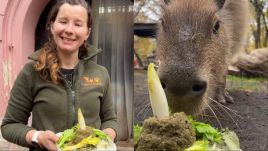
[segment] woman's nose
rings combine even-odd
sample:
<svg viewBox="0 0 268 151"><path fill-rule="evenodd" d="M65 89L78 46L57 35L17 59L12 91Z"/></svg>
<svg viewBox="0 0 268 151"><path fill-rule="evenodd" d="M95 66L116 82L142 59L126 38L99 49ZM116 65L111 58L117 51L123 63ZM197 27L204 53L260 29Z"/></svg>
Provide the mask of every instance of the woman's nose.
<svg viewBox="0 0 268 151"><path fill-rule="evenodd" d="M73 25L70 23L69 25L68 23L65 29L65 32L68 33L73 33L74 31L74 25Z"/></svg>

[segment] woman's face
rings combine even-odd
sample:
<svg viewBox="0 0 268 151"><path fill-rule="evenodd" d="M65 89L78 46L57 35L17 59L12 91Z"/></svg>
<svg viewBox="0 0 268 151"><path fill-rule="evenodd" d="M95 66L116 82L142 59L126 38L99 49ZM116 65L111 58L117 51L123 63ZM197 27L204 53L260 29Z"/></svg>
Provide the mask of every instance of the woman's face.
<svg viewBox="0 0 268 151"><path fill-rule="evenodd" d="M90 29L91 28L87 27L87 22L88 18L86 9L80 5L71 5L66 3L62 5L59 9L58 13L55 20L52 24L51 27L51 31L53 35L53 37L59 51L63 53L67 53L71 54L78 51L80 46L81 46L88 37L90 33Z"/></svg>

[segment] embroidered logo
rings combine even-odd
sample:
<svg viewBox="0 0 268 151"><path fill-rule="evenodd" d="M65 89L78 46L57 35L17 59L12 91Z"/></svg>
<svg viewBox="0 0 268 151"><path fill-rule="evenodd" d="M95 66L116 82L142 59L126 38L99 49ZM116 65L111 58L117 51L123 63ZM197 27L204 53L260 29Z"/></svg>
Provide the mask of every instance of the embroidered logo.
<svg viewBox="0 0 268 151"><path fill-rule="evenodd" d="M83 77L84 83L85 86L96 85L101 85L102 83L100 78L99 77L95 77L91 78L86 76Z"/></svg>

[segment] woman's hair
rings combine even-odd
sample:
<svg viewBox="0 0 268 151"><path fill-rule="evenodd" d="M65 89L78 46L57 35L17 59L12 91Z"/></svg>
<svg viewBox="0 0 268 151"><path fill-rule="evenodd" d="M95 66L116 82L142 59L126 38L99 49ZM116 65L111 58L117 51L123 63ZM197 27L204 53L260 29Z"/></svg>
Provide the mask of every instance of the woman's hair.
<svg viewBox="0 0 268 151"><path fill-rule="evenodd" d="M59 67L60 61L56 52L56 45L54 41L53 36L51 32L51 27L57 16L60 7L64 4L76 5L80 5L86 9L87 11L88 18L87 23L87 27L91 29L92 21L91 14L91 10L86 1L84 0L57 0L56 4L52 7L48 16L46 27L46 29L48 32L48 42L44 44L44 47L39 51L41 51L38 57L38 61L34 64L35 71L39 71L41 78L48 81L52 81L53 83L58 84L61 80L59 73L60 65ZM88 45L86 42L80 46L79 51L78 57L80 58L86 54L87 54L88 49Z"/></svg>

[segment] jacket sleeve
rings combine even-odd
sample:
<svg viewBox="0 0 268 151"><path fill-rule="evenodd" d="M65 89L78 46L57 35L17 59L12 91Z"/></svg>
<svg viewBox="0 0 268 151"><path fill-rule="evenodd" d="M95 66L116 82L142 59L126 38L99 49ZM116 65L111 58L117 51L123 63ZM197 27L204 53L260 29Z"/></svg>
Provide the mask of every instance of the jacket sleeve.
<svg viewBox="0 0 268 151"><path fill-rule="evenodd" d="M24 147L29 147L29 146L26 141L26 133L33 128L27 126L28 118L29 118L32 107L32 97L33 97L31 89L31 85L33 82L33 76L32 76L34 73L33 68L31 63L27 63L23 68L17 77L12 88L10 95L10 97L6 111L3 121L2 120L1 131L2 135L6 140Z"/></svg>
<svg viewBox="0 0 268 151"><path fill-rule="evenodd" d="M113 103L111 92L110 80L109 75L106 69L105 68L105 72L106 78L105 87L103 97L101 103L101 109L100 113L101 123L101 129L110 128L114 129L118 137L117 128L117 117L115 111L115 105Z"/></svg>

